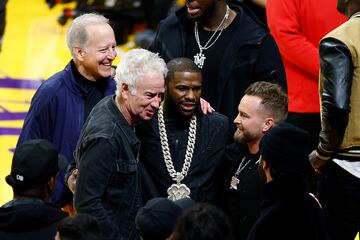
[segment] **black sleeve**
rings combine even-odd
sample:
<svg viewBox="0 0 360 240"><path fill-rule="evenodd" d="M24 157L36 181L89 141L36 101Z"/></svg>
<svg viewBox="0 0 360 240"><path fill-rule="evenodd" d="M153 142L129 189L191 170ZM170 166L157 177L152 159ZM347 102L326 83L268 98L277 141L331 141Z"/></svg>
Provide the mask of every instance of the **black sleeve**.
<svg viewBox="0 0 360 240"><path fill-rule="evenodd" d="M72 171L76 169L76 164L75 160L72 160L68 166L67 165L66 171L64 177L64 182L67 187L68 187L68 180L72 173Z"/></svg>
<svg viewBox="0 0 360 240"><path fill-rule="evenodd" d="M272 37L269 33L264 39L259 50L259 54L256 60L255 79L257 81L265 81L279 84L286 93L287 89L286 76L285 71L282 59L277 45Z"/></svg>
<svg viewBox="0 0 360 240"><path fill-rule="evenodd" d="M113 174L113 171L116 160L116 154L117 150L107 139L97 138L89 142L84 149L83 153L80 157L79 166L78 165L79 173L76 184L75 201L76 210L80 213L87 213L97 218L103 230L104 238L108 239L120 239L119 232L119 226L116 225L108 214L103 204L102 198L108 186L110 179ZM124 199L118 199L118 201L124 201Z"/></svg>
<svg viewBox="0 0 360 240"><path fill-rule="evenodd" d="M353 65L350 51L345 44L336 39L330 38L326 38L320 42L320 67L321 75L324 79L320 87L322 129L320 133L320 143L318 149L318 155L325 157L330 157L334 150L338 148L343 139L344 133L348 123L348 118L350 110L350 101L353 72Z"/></svg>

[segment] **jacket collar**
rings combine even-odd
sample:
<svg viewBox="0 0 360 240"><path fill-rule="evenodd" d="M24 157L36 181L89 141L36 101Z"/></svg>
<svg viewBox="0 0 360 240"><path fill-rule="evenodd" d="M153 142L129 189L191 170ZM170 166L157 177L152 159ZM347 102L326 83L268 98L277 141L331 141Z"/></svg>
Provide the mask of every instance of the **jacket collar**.
<svg viewBox="0 0 360 240"><path fill-rule="evenodd" d="M65 76L61 77L64 79L64 82L68 89L72 92L77 95L84 96L86 93L77 82L74 77L74 74L71 69L71 62L73 62L73 60L71 60L66 66L63 72L64 72ZM114 79L112 77L108 77L110 78L107 78L107 85L105 89L104 94L105 96L113 94L116 88Z"/></svg>
<svg viewBox="0 0 360 240"><path fill-rule="evenodd" d="M115 96L117 95L113 95L108 97L112 99L108 101L106 101L106 105L108 109L112 114L113 118L114 116L114 121L120 128L124 133L126 137L131 146L139 144L139 140L135 133L134 127L129 125L129 124L121 112L120 112L115 103Z"/></svg>

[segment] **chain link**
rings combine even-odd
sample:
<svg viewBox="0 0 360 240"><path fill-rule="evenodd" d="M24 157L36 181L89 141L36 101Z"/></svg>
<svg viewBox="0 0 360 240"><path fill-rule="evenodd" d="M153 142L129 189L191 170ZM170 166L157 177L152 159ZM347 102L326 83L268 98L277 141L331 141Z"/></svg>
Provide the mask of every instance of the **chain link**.
<svg viewBox="0 0 360 240"><path fill-rule="evenodd" d="M158 120L160 139L161 146L165 164L168 172L172 179L178 183L180 183L185 177L187 175L191 165L196 139L196 135L197 119L195 113L192 117L190 122L188 139L184 162L182 168L181 172L176 172L171 156L168 141L163 114L163 105L161 105L158 111Z"/></svg>

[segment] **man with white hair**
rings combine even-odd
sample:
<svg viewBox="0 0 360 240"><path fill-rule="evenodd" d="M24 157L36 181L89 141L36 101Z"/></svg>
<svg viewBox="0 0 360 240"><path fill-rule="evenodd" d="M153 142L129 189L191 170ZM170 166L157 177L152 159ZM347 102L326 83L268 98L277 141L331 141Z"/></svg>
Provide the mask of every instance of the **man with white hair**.
<svg viewBox="0 0 360 240"><path fill-rule="evenodd" d="M68 159L70 163L73 159L73 153L83 125L92 108L105 96L113 94L116 85L111 77L111 65L116 55L115 49L116 43L113 30L108 23L108 19L100 15L91 13L85 14L73 20L67 34L67 44L72 55L72 59L64 69L51 77L40 86L32 100L30 108L25 120L23 128L19 138L18 145L27 140L32 139L46 139L53 143L57 150ZM67 189L63 181L65 170L62 170L57 177L55 189L51 201L61 206L72 200L72 194Z"/></svg>
<svg viewBox="0 0 360 240"><path fill-rule="evenodd" d="M105 239L138 239L135 225L135 216L141 204L140 179L138 168L138 157L140 142L134 131L134 125L137 121L151 119L159 107L165 92L164 81L167 71L165 62L156 54L143 49L134 49L126 53L117 68L115 77L117 88L115 95L106 97L96 105L90 114L82 130L77 147L75 157L79 173L76 180L75 201L75 208L80 213L87 213L95 216L101 225Z"/></svg>

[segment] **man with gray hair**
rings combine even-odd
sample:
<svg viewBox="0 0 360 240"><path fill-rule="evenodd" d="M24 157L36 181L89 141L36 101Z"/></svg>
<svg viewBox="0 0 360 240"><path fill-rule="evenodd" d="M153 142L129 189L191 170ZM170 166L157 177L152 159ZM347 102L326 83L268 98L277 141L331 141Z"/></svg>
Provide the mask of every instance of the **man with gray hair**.
<svg viewBox="0 0 360 240"><path fill-rule="evenodd" d="M75 148L82 127L93 106L105 96L112 94L115 88L115 84L111 76L111 65L116 55L115 49L116 43L113 30L108 23L108 19L100 15L91 13L82 15L73 21L68 31L67 38L67 44L72 55L72 59L64 69L51 77L40 86L32 100L30 108L25 120L24 125L19 138L18 145L27 140L32 139L46 139L53 143L57 150L69 160L67 161L72 161ZM64 183L64 179L65 170L59 172L56 181L56 187L51 202L55 203L60 206L64 205L72 199L71 194Z"/></svg>
<svg viewBox="0 0 360 240"><path fill-rule="evenodd" d="M82 130L77 147L75 157L79 173L76 180L75 201L76 210L80 213L87 213L95 216L101 225L105 239L138 239L135 225L135 216L142 203L140 194L140 178L138 168L138 157L140 142L134 131L134 124L139 120L147 120L151 119L159 107L165 92L164 81L167 71L165 62L156 54L143 49L134 49L126 53L117 68L115 77L117 88L116 95L106 97L96 105L90 114Z"/></svg>

